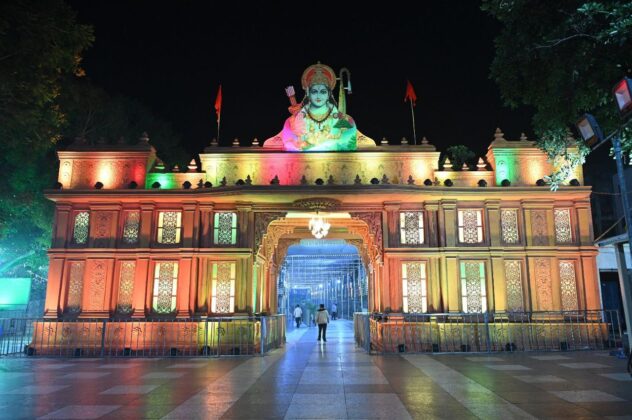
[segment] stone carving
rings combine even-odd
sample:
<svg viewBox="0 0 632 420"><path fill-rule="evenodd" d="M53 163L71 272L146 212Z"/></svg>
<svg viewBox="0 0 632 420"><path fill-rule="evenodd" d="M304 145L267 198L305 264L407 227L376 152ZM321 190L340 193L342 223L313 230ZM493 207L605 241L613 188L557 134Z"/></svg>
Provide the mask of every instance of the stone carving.
<svg viewBox="0 0 632 420"><path fill-rule="evenodd" d="M90 280L89 289L88 310L102 310L104 301L105 289L106 284L107 266L105 260L91 260Z"/></svg>
<svg viewBox="0 0 632 420"><path fill-rule="evenodd" d="M222 262L216 264L216 278L214 280L212 312L217 313L232 313L234 310L234 286L235 280L234 276L235 270L235 262Z"/></svg>
<svg viewBox="0 0 632 420"><path fill-rule="evenodd" d="M423 212L417 212L400 212L400 242L404 245L422 245L424 240L423 217Z"/></svg>
<svg viewBox="0 0 632 420"><path fill-rule="evenodd" d="M89 235L89 225L90 213L87 211L83 211L75 214L75 219L73 233L73 242L76 244L87 244Z"/></svg>
<svg viewBox="0 0 632 420"><path fill-rule="evenodd" d="M463 308L464 312L473 313L480 313L486 310L486 305L483 304L483 295L484 279L481 278L481 273L484 273L484 263L480 262L462 262L462 272L464 273L464 277L462 280L462 284L465 290L464 297L464 303Z"/></svg>
<svg viewBox="0 0 632 420"><path fill-rule="evenodd" d="M159 225L159 229L161 232L159 239L159 243L166 244L177 244L179 241L179 233L180 225L179 227L180 212L171 212L161 212L160 214L162 217L162 225Z"/></svg>
<svg viewBox="0 0 632 420"><path fill-rule="evenodd" d="M370 233L374 236L375 240L374 245L380 248L380 253L383 246L382 235L382 212L351 212L350 215L354 218L360 220L364 222L368 225Z"/></svg>
<svg viewBox="0 0 632 420"><path fill-rule="evenodd" d="M139 241L140 218L140 211L131 211L127 212L123 230L123 242L127 244L135 244Z"/></svg>
<svg viewBox="0 0 632 420"><path fill-rule="evenodd" d="M554 209L554 215L555 235L556 243L561 244L565 244L572 243L572 235L571 226L570 209Z"/></svg>
<svg viewBox="0 0 632 420"><path fill-rule="evenodd" d="M255 212L255 241L254 248L256 252L259 249L262 239L266 232L270 223L274 220L282 218L285 214L281 212Z"/></svg>
<svg viewBox="0 0 632 420"><path fill-rule="evenodd" d="M524 311L522 281L522 277L521 262L518 260L504 260L505 270L506 287L507 309L509 311Z"/></svg>
<svg viewBox="0 0 632 420"><path fill-rule="evenodd" d="M234 223L236 218L236 213L232 212L219 212L214 214L216 215L215 221L216 223L214 227L215 233L215 244L220 245L234 245L235 243L233 233L233 229L236 228L236 224Z"/></svg>
<svg viewBox="0 0 632 420"><path fill-rule="evenodd" d="M501 209L501 225L502 241L506 244L518 244L519 242L518 215L518 211L515 209Z"/></svg>
<svg viewBox="0 0 632 420"><path fill-rule="evenodd" d="M459 210L459 241L462 243L473 244L482 242L482 215L481 210Z"/></svg>
<svg viewBox="0 0 632 420"><path fill-rule="evenodd" d="M548 238L547 231L546 210L542 209L535 209L531 211L531 218L533 241L534 246L548 246L549 243Z"/></svg>
<svg viewBox="0 0 632 420"><path fill-rule="evenodd" d="M157 277L154 281L158 283L157 287L154 287L153 308L156 313L163 314L171 313L176 310L175 300L177 285L177 262L162 262L157 264Z"/></svg>
<svg viewBox="0 0 632 420"><path fill-rule="evenodd" d="M568 311L578 310L578 300L576 280L575 265L573 261L559 261L559 267L562 310Z"/></svg>
<svg viewBox="0 0 632 420"><path fill-rule="evenodd" d="M79 313L81 310L83 291L83 279L85 262L71 262L70 264L68 294L68 299L66 307L66 311L70 313Z"/></svg>
<svg viewBox="0 0 632 420"><path fill-rule="evenodd" d="M409 313L425 313L427 310L427 298L426 267L425 263L417 262L403 263L404 299Z"/></svg>
<svg viewBox="0 0 632 420"><path fill-rule="evenodd" d="M117 304L117 311L122 314L128 314L132 312L134 282L136 263L135 261L123 261L121 264L120 271L119 290Z"/></svg>
<svg viewBox="0 0 632 420"><path fill-rule="evenodd" d="M552 287L550 258L535 258L535 279L536 295L538 306L538 310L545 311L549 311L553 309L552 296Z"/></svg>

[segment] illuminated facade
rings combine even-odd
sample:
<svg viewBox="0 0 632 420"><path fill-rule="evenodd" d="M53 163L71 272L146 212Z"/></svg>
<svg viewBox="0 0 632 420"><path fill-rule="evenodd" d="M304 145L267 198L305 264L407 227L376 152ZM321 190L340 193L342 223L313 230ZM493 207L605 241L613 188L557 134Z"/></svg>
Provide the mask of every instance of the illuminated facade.
<svg viewBox="0 0 632 420"><path fill-rule="evenodd" d="M588 187L564 185L557 193L535 183L551 170L544 155L529 140L506 141L498 130L484 161L470 171L438 167L439 153L431 144L366 146L352 152L291 153L270 147L209 147L200 156L201 168L192 165L184 172L165 172L145 136L136 146L75 146L59 152L61 189L48 192L48 197L57 203L45 316L55 318L64 316L145 318L156 315L180 317L226 314L276 313L276 275L290 245L310 236L309 217L317 209L346 217L330 217L331 231L328 238L341 238L357 247L369 274L369 310L401 312L463 312L598 309L600 305L596 279ZM580 184L583 177L579 168L574 177Z"/></svg>
<svg viewBox="0 0 632 420"><path fill-rule="evenodd" d="M302 80L309 101L297 104L293 98L285 128L292 126L293 135L283 131L260 145L221 147L211 144L185 170L166 170L144 134L136 145L74 145L60 153L59 189L46 192L56 206L45 314L46 318L182 319L278 312L278 278L289 247L318 232L356 247L367 277L368 311L399 313L470 313L532 311L571 311L600 308L588 186L584 188L581 168L577 168L568 184L553 192L540 180L552 170L544 154L525 138L508 142L498 129L485 157L474 167L452 168L449 163L439 166L440 152L425 139L418 145L377 143L358 131L353 120L330 102L335 76L320 64L307 69ZM328 226L312 219L317 211L327 215ZM317 128L326 127L330 118L333 129L323 139ZM296 129L296 119L306 118L314 120ZM322 87L324 93L308 91L312 86ZM346 147L335 146L341 138Z"/></svg>

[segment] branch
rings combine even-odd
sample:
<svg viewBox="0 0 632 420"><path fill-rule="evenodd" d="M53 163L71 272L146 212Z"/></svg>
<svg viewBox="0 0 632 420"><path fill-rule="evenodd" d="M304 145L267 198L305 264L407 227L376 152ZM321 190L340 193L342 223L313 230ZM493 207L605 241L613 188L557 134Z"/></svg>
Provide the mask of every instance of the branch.
<svg viewBox="0 0 632 420"><path fill-rule="evenodd" d="M577 34L571 35L567 37L555 40L547 41L550 43L547 45L536 45L536 49L548 48L552 48L560 44L575 38L587 38L595 40L598 38L592 35L586 34L580 33L582 34Z"/></svg>

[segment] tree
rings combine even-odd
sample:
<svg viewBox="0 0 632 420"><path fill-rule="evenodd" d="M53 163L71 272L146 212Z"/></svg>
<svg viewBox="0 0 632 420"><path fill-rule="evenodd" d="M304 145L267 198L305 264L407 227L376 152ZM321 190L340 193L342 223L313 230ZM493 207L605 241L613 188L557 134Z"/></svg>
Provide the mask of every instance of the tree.
<svg viewBox="0 0 632 420"><path fill-rule="evenodd" d="M467 146L461 145L455 145L447 148L446 152L443 157L442 162L442 165L445 161L445 157L449 157L451 163L450 167L460 170L465 162L465 164L470 163L476 156L474 152L470 150Z"/></svg>
<svg viewBox="0 0 632 420"><path fill-rule="evenodd" d="M59 137L64 115L57 102L61 86L61 80L69 75L82 75L80 64L81 54L93 41L92 30L89 26L77 24L75 13L61 0L17 0L0 3L0 165L2 172L0 183L0 274L14 269L17 264L32 270L44 271L47 263L46 250L49 245L52 214L52 207L42 195L42 190L52 185L55 170L53 148Z"/></svg>
<svg viewBox="0 0 632 420"><path fill-rule="evenodd" d="M616 127L618 116L611 97L612 86L625 75L632 73L632 2L615 0L593 1L569 0L561 2L542 0L483 0L482 7L502 24L501 32L495 40L496 55L491 66L490 76L499 86L503 100L508 106L528 105L534 107L533 127L539 139L539 145L547 154L550 160L561 165L560 170L549 177L554 189L558 186L576 165L583 163L589 151L581 142L569 139L567 131L585 111L595 114L605 131L610 131ZM629 131L624 141L624 148L629 154L632 148ZM568 154L568 146L578 146L579 154Z"/></svg>
<svg viewBox="0 0 632 420"><path fill-rule="evenodd" d="M121 95L112 96L90 82L87 78L70 80L65 84L60 97L60 104L67 116L62 132L62 143L70 143L77 137L82 137L91 142L95 142L101 140L110 143L118 142L121 138L126 143L135 144L142 132L148 132L151 144L156 148L161 159L168 164L177 164L182 168L190 161L190 157L184 152L180 144L180 137L169 124L156 117L148 108L138 101Z"/></svg>

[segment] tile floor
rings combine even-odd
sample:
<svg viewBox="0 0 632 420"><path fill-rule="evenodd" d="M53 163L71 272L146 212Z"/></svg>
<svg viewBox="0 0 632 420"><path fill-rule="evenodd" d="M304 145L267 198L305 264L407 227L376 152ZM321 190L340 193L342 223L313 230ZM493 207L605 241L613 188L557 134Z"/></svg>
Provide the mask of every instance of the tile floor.
<svg viewBox="0 0 632 420"><path fill-rule="evenodd" d="M447 419L576 418L632 418L632 380L624 370L625 362L603 352L549 353L410 355L370 356L354 347L352 322L338 320L330 323L327 343L317 343L315 327L289 331L287 346L262 357L242 357L215 359L52 359L38 358L0 359L0 419L207 419L358 418L408 419L443 418Z"/></svg>

